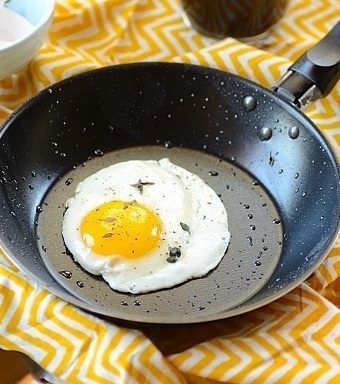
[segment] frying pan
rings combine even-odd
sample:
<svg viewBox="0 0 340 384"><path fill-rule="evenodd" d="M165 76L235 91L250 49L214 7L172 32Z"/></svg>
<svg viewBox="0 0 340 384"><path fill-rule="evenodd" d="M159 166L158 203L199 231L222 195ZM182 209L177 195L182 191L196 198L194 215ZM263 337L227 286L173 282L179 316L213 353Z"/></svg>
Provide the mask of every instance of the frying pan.
<svg viewBox="0 0 340 384"><path fill-rule="evenodd" d="M82 308L96 313L127 320L158 323L184 323L208 321L229 317L260 307L287 293L309 276L322 261L333 242L338 232L340 191L338 164L333 152L318 129L300 110L307 104L328 94L339 78L340 48L340 26L339 22L326 37L296 62L272 91L235 75L194 65L163 63L138 63L108 67L71 77L40 92L10 116L2 126L0 160L0 229L1 247L22 270L54 294ZM141 295L129 295L113 291L101 278L89 274L73 261L62 241L61 227L66 198L73 195L77 183L88 175L110 164L129 159L159 159L167 156L175 163L201 176L219 195L226 207L232 237L227 251L220 264L205 277L187 282L175 287Z"/></svg>

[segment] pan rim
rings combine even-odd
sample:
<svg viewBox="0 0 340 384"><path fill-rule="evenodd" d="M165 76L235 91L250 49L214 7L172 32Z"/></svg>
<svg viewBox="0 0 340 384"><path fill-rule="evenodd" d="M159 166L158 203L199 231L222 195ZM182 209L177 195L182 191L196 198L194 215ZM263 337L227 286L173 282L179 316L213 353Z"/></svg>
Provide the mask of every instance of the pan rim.
<svg viewBox="0 0 340 384"><path fill-rule="evenodd" d="M244 82L244 81L264 92L268 92L280 105L290 109L287 111L291 114L296 114L310 124L310 127L325 141L327 148L331 153L334 160L338 160L338 156L330 145L328 145L328 141L325 135L307 115L295 105L283 99L275 92L273 90L251 80L230 72L207 66L193 64L172 62L148 61L144 62L135 62L111 65L98 68L76 74L52 84L40 90L26 100L0 124L0 139L7 130L12 120L22 113L33 104L38 102L42 98L50 94L50 90L54 90L59 87L73 81L98 73L107 71L113 69L141 67L159 66L170 67L176 67L202 69L233 77L237 80ZM340 172L340 164L336 161L338 175Z"/></svg>
<svg viewBox="0 0 340 384"><path fill-rule="evenodd" d="M323 262L336 239L339 231L340 224L339 219L340 214L338 211L337 223L332 234L329 238L323 253L314 264L312 267L307 270L297 279L284 288L270 296L242 308L237 307L223 312L219 312L206 318L205 316L196 316L195 319L186 319L185 316L177 318L176 322L155 316L149 321L142 321L138 315L121 316L117 317L107 314L107 311L96 308L95 310L89 305L68 292L62 293L53 287L49 286L21 263L7 248L4 239L0 237L0 248L11 261L15 265L27 275L38 281L41 286L62 299L90 312L115 318L129 321L145 323L182 324L186 324L213 321L231 317L257 309L274 301L288 293L299 285L309 277L318 267ZM295 117L313 133L323 143L335 165L338 178L339 178L339 165L336 154L323 133L313 122L312 120L296 107L282 99L274 92L250 80L241 77L237 75L214 68L197 65L182 63L152 62L145 62L141 63L133 63L114 65L83 72L53 84L41 90L27 100L3 122L0 128L0 140L16 117L20 115L33 105L37 104L41 99L49 95L50 91L75 80L89 76L99 72L106 72L114 68L148 67L153 66L176 67L202 69L216 73L233 77L240 81L245 82L256 88L261 92L268 93L273 97L275 101L285 108L287 112ZM339 192L337 204L339 205L340 197Z"/></svg>
<svg viewBox="0 0 340 384"><path fill-rule="evenodd" d="M31 106L42 98L50 94L50 90L54 90L59 87L70 82L92 75L96 73L105 72L111 69L129 68L138 67L163 66L202 69L233 77L240 81L248 83L256 88L258 88L263 92L267 92L281 105L292 110L287 112L292 114L295 113L301 118L307 121L319 136L325 141L327 148L331 153L334 160L338 160L338 156L330 145L328 145L328 141L325 135L307 115L295 105L283 99L275 92L273 90L251 80L230 72L211 67L200 65L184 63L152 61L146 61L144 62L135 62L111 65L98 68L76 74L52 84L40 90L26 100L0 124L0 139L7 130L12 120L18 116ZM340 165L336 162L338 174L340 173Z"/></svg>

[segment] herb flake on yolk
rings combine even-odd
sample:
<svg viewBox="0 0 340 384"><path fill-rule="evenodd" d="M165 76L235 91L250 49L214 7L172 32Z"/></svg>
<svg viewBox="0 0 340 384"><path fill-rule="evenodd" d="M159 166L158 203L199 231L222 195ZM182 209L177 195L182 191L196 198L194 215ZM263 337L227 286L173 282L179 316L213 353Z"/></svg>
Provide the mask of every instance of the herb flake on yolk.
<svg viewBox="0 0 340 384"><path fill-rule="evenodd" d="M144 257L155 248L161 240L162 224L158 215L148 207L135 201L128 202L120 201L111 201L102 204L91 211L83 218L80 229L83 240L91 250L100 255L120 255L127 259Z"/></svg>

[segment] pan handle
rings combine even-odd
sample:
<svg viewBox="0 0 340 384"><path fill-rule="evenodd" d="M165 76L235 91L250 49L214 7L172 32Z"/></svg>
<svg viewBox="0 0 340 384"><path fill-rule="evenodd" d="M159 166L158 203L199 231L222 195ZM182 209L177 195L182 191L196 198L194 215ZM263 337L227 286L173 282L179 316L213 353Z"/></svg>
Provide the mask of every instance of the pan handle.
<svg viewBox="0 0 340 384"><path fill-rule="evenodd" d="M340 20L324 38L306 52L293 64L289 68L287 72L279 81L277 85L272 89L280 96L291 103L295 104L299 109L304 109L310 104L320 98L327 96L332 89L336 84L340 77Z"/></svg>

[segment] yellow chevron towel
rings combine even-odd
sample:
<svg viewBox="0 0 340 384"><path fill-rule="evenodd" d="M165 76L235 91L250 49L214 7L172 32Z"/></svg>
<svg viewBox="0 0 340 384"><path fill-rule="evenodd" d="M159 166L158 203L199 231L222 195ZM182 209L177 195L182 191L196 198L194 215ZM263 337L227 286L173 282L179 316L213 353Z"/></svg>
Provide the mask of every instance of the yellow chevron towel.
<svg viewBox="0 0 340 384"><path fill-rule="evenodd" d="M303 383L340 384L340 310L335 306L340 304L340 242L337 242L324 262L307 282L277 301L258 310L230 319L202 325L172 327L171 332L157 327L144 327L140 330L126 329L87 314L57 298L17 271L3 255L0 266L0 348L24 352L49 372L68 383L169 383L247 383L270 384ZM0 81L0 121L4 119L26 99L41 88L76 73L111 64L148 60L167 60L212 66L235 73L268 86L275 82L291 62L326 33L340 17L340 3L336 0L292 0L287 14L272 33L265 47L261 50L229 38L217 43L185 27L181 17L179 0L58 0L53 24L47 41L28 68L17 74ZM339 112L336 101L340 99L338 86L327 99L317 102L308 114L323 131L333 146L338 148L340 140Z"/></svg>

